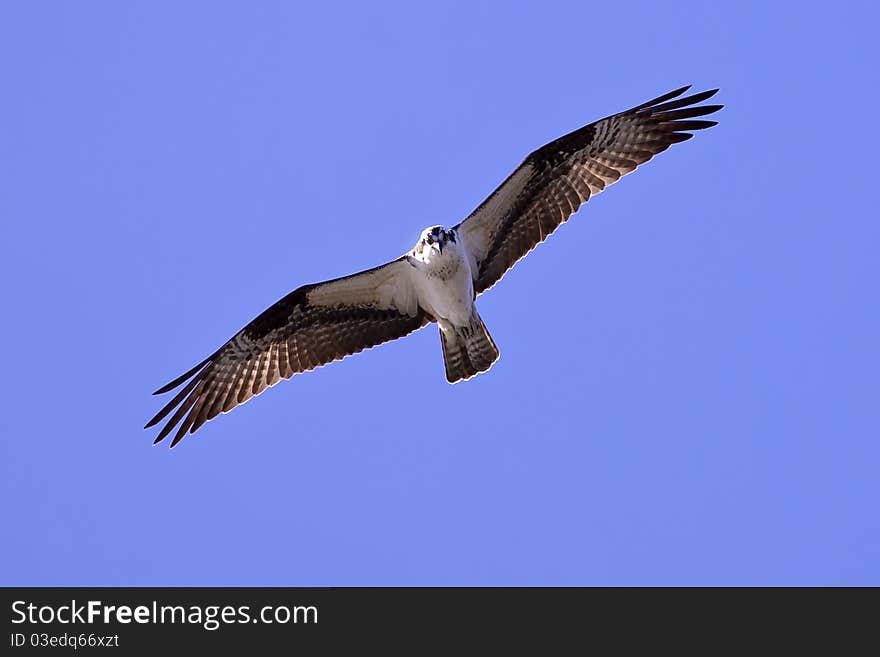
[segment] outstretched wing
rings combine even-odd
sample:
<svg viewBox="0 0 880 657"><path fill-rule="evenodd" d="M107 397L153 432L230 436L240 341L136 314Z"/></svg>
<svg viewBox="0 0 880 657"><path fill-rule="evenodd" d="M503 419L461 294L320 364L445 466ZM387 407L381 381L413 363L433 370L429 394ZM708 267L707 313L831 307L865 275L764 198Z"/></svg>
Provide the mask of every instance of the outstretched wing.
<svg viewBox="0 0 880 657"><path fill-rule="evenodd" d="M154 426L176 409L155 440L159 443L181 422L171 446L176 445L187 432L193 433L205 422L242 404L279 381L390 340L404 336L433 320L419 306L415 290L411 284L406 260L402 258L385 265L350 276L300 288L289 294L262 313L207 359L153 394L166 393L188 381L185 386L144 428Z"/></svg>
<svg viewBox="0 0 880 657"><path fill-rule="evenodd" d="M712 127L718 122L693 119L720 110L722 105L693 106L715 95L717 89L679 98L690 86L678 89L631 109L595 122L560 138L531 153L517 169L467 218L456 227L461 234L472 258L475 292L479 294L494 285L511 267L571 216L587 200L671 145L692 138L690 131Z"/></svg>

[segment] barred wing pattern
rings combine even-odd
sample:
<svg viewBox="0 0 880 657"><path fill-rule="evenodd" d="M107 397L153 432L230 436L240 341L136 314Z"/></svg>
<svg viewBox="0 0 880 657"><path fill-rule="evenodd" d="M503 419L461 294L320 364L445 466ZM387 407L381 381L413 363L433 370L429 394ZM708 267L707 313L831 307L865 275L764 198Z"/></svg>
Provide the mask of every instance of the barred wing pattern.
<svg viewBox="0 0 880 657"><path fill-rule="evenodd" d="M464 238L473 259L475 293L479 294L493 286L513 265L547 237L593 195L601 191L672 145L693 137L692 131L714 126L718 122L694 119L722 109L721 105L695 105L715 95L717 89L678 98L691 87L687 86L668 93L631 109L600 120L553 141L530 154L519 167L466 219L456 227Z"/></svg>
<svg viewBox="0 0 880 657"><path fill-rule="evenodd" d="M350 276L300 288L292 292L262 313L213 354L190 370L153 394L163 394L187 382L185 386L144 428L154 426L175 410L153 443L159 443L180 423L170 446L175 446L188 432L193 433L207 421L244 403L280 381L387 341L402 337L429 323L431 319L420 307L406 271L410 266L402 258L386 265Z"/></svg>

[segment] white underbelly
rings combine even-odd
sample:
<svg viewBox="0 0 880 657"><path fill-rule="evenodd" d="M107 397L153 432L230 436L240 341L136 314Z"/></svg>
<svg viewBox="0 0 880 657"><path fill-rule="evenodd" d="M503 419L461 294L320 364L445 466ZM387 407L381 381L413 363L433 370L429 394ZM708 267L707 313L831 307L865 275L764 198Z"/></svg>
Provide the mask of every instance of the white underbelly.
<svg viewBox="0 0 880 657"><path fill-rule="evenodd" d="M456 326L468 325L473 305L473 286L471 276L467 266L463 263L450 277L445 279L439 276L433 276L424 271L415 274L419 280L420 304L437 319L444 319Z"/></svg>

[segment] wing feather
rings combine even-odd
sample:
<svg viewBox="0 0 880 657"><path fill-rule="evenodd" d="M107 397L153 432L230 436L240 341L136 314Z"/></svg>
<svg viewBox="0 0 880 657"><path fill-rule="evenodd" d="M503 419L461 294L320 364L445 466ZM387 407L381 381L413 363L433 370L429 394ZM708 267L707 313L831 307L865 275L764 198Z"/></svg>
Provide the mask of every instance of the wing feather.
<svg viewBox="0 0 880 657"><path fill-rule="evenodd" d="M284 379L407 334L433 321L418 305L408 274L409 264L402 258L387 264L358 274L297 289L263 312L208 358L155 393L162 394L186 384L145 426L153 427L173 412L154 442L159 443L177 427L172 446L216 416L229 411Z"/></svg>
<svg viewBox="0 0 880 657"><path fill-rule="evenodd" d="M696 119L720 110L722 105L696 105L715 95L717 89L681 97L690 86L672 91L624 112L607 117L566 135L533 152L471 215L457 226L471 255L477 294L489 289L519 260L577 211L583 203L673 144L692 138L692 131L713 127L718 122Z"/></svg>

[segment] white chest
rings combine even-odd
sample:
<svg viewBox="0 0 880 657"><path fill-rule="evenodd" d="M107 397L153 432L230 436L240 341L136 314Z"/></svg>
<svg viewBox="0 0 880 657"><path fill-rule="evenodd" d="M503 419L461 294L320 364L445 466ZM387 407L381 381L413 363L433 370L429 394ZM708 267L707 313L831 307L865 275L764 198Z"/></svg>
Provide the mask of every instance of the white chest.
<svg viewBox="0 0 880 657"><path fill-rule="evenodd" d="M420 305L438 319L445 319L458 326L468 324L473 304L473 282L468 260L459 249L450 244L454 248L446 248L443 252L425 260L415 262L412 271L413 281L418 292Z"/></svg>

